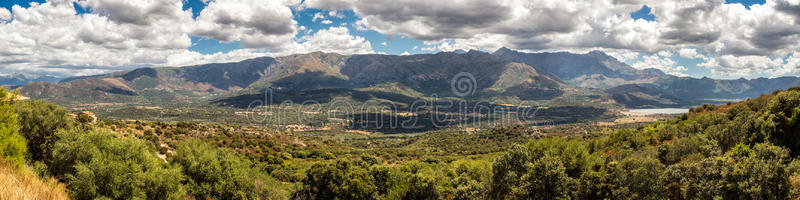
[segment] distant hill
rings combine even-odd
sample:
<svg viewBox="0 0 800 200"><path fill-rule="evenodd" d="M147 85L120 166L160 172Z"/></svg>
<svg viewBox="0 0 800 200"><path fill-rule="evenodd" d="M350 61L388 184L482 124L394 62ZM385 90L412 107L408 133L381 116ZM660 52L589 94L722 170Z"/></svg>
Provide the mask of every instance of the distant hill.
<svg viewBox="0 0 800 200"><path fill-rule="evenodd" d="M240 90L251 85L266 75L268 67L276 63L274 58L257 58L234 63L211 64L183 67L146 68L101 75L75 78L57 83L42 82L32 83L18 88L22 94L35 99L43 99L66 105L105 104L114 104L118 103L129 104L145 103L158 105L187 103L199 99L208 98L221 94L225 94Z"/></svg>
<svg viewBox="0 0 800 200"><path fill-rule="evenodd" d="M566 83L581 87L606 89L625 84L642 83L651 83L659 79L671 77L657 69L649 69L639 70L634 68L611 57L600 51L593 51L586 54L575 54L566 52L546 53L525 53L516 51L503 47L492 54L512 61L525 63L533 67L539 71L553 76Z"/></svg>
<svg viewBox="0 0 800 200"><path fill-rule="evenodd" d="M407 94L449 96L456 96L451 89L451 81L458 73L467 72L474 78L473 92L466 98L479 98L497 96L512 96L522 99L551 99L562 94L562 89L567 86L550 76L540 74L536 69L523 63L513 62L481 51L470 51L465 53L447 52L406 56L382 55L344 55L318 52L273 58L267 57L245 60L240 62L211 64L183 67L145 68L102 75L74 78L58 83L33 83L19 88L22 93L35 99L45 99L64 104L74 105L78 104L141 103L161 105L166 104L179 104L204 99L218 98L218 102L225 102L227 98L240 100L247 95L257 94L268 88L278 89L286 94L297 95L303 93L313 93L318 90L340 93L331 95L353 95L352 89L386 92L403 91Z"/></svg>
<svg viewBox="0 0 800 200"><path fill-rule="evenodd" d="M33 75L18 73L7 75L0 75L0 85L7 85L12 86L25 85L32 82L50 82L54 83L59 81L62 79L53 76L41 75Z"/></svg>
<svg viewBox="0 0 800 200"><path fill-rule="evenodd" d="M339 96L361 101L376 99L399 102L407 102L430 96L445 97L463 96L452 91L453 79L464 72L474 79L465 98L480 100L498 99L529 100L544 100L562 106L592 102L603 102L631 108L644 107L668 107L689 106L709 102L751 98L776 90L800 85L800 78L794 77L724 80L672 76L655 69L635 69L599 51L577 54L564 52L552 53L526 53L502 48L491 54L476 50L402 56L373 54L363 55L346 55L318 52L277 57L264 57L229 63L219 63L181 67L145 68L99 75L66 79L58 83L48 82L37 82L18 87L23 95L36 99L44 99L65 105L118 105L122 104L179 105L194 102L211 102L223 105L245 106L256 98L263 98L263 93L268 87L276 92L277 100L303 101L311 99L324 102Z"/></svg>
<svg viewBox="0 0 800 200"><path fill-rule="evenodd" d="M514 61L526 63L541 72L546 73L574 86L606 89L606 91L615 101L628 107L647 107L688 106L717 101L738 100L758 97L759 95L800 85L800 78L794 77L723 80L704 78L679 77L666 74L656 69L636 69L611 57L600 51L593 51L586 54L575 54L563 52L551 53L524 53L505 48L501 48L492 54Z"/></svg>

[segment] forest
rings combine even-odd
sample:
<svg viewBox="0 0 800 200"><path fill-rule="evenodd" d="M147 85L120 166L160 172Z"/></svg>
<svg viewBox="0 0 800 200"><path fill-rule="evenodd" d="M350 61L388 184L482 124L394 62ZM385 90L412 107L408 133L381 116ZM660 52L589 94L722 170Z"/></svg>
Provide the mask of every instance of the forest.
<svg viewBox="0 0 800 200"><path fill-rule="evenodd" d="M0 199L27 198L58 199L791 199L800 198L800 88L792 88L737 103L699 106L676 118L634 127L584 127L587 133L567 134L544 132L524 126L498 127L469 134L451 130L439 130L413 136L343 140L329 134L325 136L286 133L278 129L184 122L99 121L95 123L72 115L62 107L43 101L17 101L15 91L0 90L0 192Z"/></svg>

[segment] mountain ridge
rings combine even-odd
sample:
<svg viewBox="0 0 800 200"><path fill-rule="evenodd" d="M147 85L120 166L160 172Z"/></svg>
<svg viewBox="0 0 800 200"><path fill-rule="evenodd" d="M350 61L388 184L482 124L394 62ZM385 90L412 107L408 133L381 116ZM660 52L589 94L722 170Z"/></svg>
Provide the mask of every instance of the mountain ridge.
<svg viewBox="0 0 800 200"><path fill-rule="evenodd" d="M642 107L687 106L707 102L711 99L741 99L750 98L779 89L800 85L800 78L790 77L722 80L703 78L678 77L666 74L656 69L636 69L600 51L576 54L566 52L546 53L523 53L503 47L492 53L473 50L460 52L441 52L433 54L399 55L366 54L352 55L318 52L277 57L262 57L227 63L217 63L180 67L143 68L106 74L65 79L58 83L39 82L18 87L23 95L69 105L92 104L184 104L189 102L206 101L218 102L225 99L258 94L269 88L279 89L288 95L324 90L341 94L325 94L329 97L355 95L354 90L385 90L390 93L400 92L414 96L458 96L452 92L451 80L459 73L465 72L474 77L473 93L468 98L488 99L508 97L519 100L549 100L578 95L591 96L601 102L612 100L624 107ZM584 94L583 90L601 90L604 94Z"/></svg>

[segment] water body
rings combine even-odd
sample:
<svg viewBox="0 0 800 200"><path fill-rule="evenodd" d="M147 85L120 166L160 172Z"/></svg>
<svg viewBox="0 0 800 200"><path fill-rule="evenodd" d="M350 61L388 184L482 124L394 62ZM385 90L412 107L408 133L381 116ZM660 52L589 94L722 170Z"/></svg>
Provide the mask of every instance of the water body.
<svg viewBox="0 0 800 200"><path fill-rule="evenodd" d="M622 112L623 114L631 116L638 116L656 114L677 114L688 113L689 108L655 108L653 109L632 109L625 111Z"/></svg>

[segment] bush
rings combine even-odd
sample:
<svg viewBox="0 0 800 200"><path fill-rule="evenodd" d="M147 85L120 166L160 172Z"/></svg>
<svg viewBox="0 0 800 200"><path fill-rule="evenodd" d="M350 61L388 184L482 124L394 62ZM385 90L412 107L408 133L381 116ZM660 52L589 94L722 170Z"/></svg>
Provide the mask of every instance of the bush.
<svg viewBox="0 0 800 200"><path fill-rule="evenodd" d="M258 169L253 167L252 163L233 154L217 148L208 144L195 141L187 141L177 145L176 150L176 155L170 159L170 162L181 166L184 173L187 177L185 181L186 187L193 196L199 199L211 198L216 199L263 199L282 198L283 193L278 191L275 185L281 184L271 177L261 173Z"/></svg>
<svg viewBox="0 0 800 200"><path fill-rule="evenodd" d="M72 197L78 199L95 199L100 198L123 199L181 199L185 193L180 183L183 178L179 169L165 163L149 150L143 141L131 138L119 138L115 133L104 130L92 130L87 132L76 128L72 129L59 131L56 135L61 139L55 143L50 165L53 174L61 179L67 186Z"/></svg>
<svg viewBox="0 0 800 200"><path fill-rule="evenodd" d="M27 144L30 155L33 160L42 160L50 157L52 146L58 139L55 134L58 129L68 129L74 123L69 117L65 109L54 104L41 101L24 101L15 103L14 107L19 116L20 128L20 132L27 140Z"/></svg>
<svg viewBox="0 0 800 200"><path fill-rule="evenodd" d="M17 116L12 107L6 103L0 102L0 161L6 160L18 166L24 165L27 148L26 150L26 139L20 135L18 131L18 121ZM4 91L1 87L0 92Z"/></svg>

